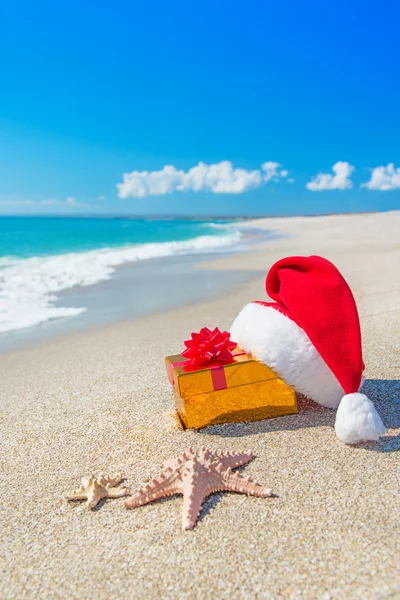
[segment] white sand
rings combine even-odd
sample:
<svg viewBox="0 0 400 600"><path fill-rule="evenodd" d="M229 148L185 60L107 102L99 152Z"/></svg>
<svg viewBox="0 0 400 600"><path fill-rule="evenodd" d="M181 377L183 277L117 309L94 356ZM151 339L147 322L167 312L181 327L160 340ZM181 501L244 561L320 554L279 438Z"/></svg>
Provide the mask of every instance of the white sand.
<svg viewBox="0 0 400 600"><path fill-rule="evenodd" d="M0 518L0 598L224 598L389 599L400 598L399 546L400 354L400 211L385 214L263 220L263 226L279 230L288 236L261 246L254 253L226 258L215 263L214 268L267 269L275 260L289 254L322 254L337 264L354 290L361 316L368 392L389 428L381 442L352 448L337 441L333 428L335 413L309 402L302 405L300 414L262 422L219 426L198 432L177 430L173 414L172 394L164 372L163 356L179 351L188 334L206 324L227 327L245 302L264 297L264 280L244 284L228 297L47 342L0 356L0 475L2 492ZM258 457L243 470L274 490L278 497L264 500L233 494L215 494L205 503L198 527L189 533L180 531L181 497L159 501L130 512L123 507L123 499L106 501L90 513L77 503L67 503L64 496L78 485L81 476L98 469L111 473L122 469L132 490L158 471L161 463L189 446L232 449L252 449Z"/></svg>

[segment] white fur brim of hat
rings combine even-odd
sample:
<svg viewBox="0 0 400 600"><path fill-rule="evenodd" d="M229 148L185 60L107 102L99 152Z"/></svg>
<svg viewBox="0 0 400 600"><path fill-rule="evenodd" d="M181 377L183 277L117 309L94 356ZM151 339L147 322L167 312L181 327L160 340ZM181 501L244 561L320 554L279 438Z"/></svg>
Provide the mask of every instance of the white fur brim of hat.
<svg viewBox="0 0 400 600"><path fill-rule="evenodd" d="M373 404L363 393L345 394L341 386L304 331L293 321L274 308L255 303L245 305L230 328L231 337L239 346L275 371L288 384L297 391L325 407L338 409L335 427L337 437L347 444L354 444L361 441L376 440L385 433L385 427Z"/></svg>

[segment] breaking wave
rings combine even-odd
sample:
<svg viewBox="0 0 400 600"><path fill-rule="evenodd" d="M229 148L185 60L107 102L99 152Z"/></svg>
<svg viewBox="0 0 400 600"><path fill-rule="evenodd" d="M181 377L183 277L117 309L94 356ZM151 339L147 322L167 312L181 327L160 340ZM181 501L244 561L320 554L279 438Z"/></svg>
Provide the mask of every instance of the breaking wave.
<svg viewBox="0 0 400 600"><path fill-rule="evenodd" d="M177 255L205 253L226 248L235 244L241 239L241 233L225 227L227 234L218 236L206 235L183 241L174 241L125 246L117 248L106 248L84 252L78 252L20 259L10 257L0 258L0 333L26 328L52 319L77 315L85 311L85 306L76 308L55 306L58 292L77 286L88 286L110 278L116 267L125 263Z"/></svg>

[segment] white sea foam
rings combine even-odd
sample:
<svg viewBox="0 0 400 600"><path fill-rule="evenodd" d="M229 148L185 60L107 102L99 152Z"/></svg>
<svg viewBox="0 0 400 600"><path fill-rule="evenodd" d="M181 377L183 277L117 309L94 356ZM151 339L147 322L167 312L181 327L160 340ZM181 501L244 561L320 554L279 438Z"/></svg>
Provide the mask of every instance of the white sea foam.
<svg viewBox="0 0 400 600"><path fill-rule="evenodd" d="M110 278L116 267L125 263L174 255L210 252L230 246L238 242L241 236L240 231L232 231L228 234L219 236L202 236L184 241L153 243L95 250L87 252L27 258L29 259L0 258L0 333L32 326L56 318L77 315L85 311L86 307L72 308L55 306L58 292L77 286L88 286Z"/></svg>

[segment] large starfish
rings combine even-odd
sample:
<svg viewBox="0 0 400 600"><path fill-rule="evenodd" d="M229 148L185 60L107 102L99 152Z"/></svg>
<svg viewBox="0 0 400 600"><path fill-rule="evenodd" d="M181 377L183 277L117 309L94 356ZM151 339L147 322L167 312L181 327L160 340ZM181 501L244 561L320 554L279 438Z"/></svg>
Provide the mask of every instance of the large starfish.
<svg viewBox="0 0 400 600"><path fill-rule="evenodd" d="M232 469L244 465L254 458L252 451L242 452L213 452L203 448L197 452L190 449L176 458L166 461L159 476L150 483L137 491L125 503L126 508L135 508L162 497L183 494L182 529L194 529L204 498L215 492L222 491L232 491L265 498L273 495L272 491L264 487L250 478L243 476L237 472L233 473Z"/></svg>
<svg viewBox="0 0 400 600"><path fill-rule="evenodd" d="M114 487L123 479L123 475L120 473L116 474L114 477L105 475L101 473L97 475L94 474L87 478L82 478L82 484L78 489L73 491L71 495L66 498L69 500L78 500L87 499L86 505L88 509L92 509L104 498L117 498L131 494L128 488L118 488Z"/></svg>

